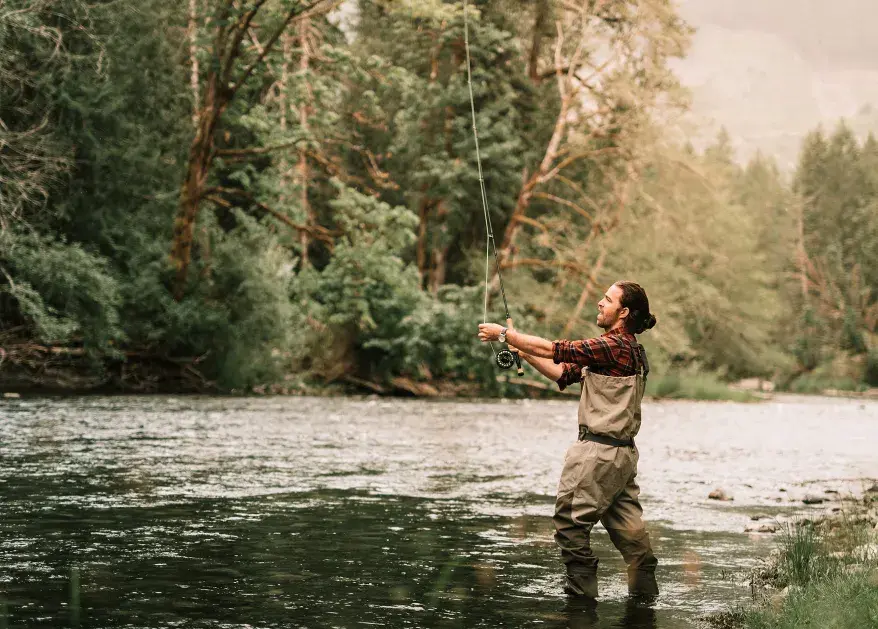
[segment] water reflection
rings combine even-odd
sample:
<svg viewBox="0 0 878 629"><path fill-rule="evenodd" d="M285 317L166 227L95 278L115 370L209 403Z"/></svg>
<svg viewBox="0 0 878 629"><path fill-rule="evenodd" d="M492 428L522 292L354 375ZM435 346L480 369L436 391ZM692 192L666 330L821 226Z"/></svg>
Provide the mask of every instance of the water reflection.
<svg viewBox="0 0 878 629"><path fill-rule="evenodd" d="M468 503L335 491L230 499L199 499L146 507L57 505L48 510L38 497L45 489L34 481L27 496L21 483L9 497L17 514L3 518L2 577L10 626L81 627L173 626L184 617L201 626L343 627L376 624L393 628L531 626L550 624L559 627L686 627L699 602L693 594L723 599L738 586L718 581L714 572L708 586L688 591L689 603L659 599L654 606L626 598L623 567L604 533L595 534L601 561L601 603L596 607L565 599L561 591L560 565L551 544L551 523L548 517L504 518L475 516ZM715 534L704 533L674 542L662 534L658 547L671 559L658 573L665 583L680 583L684 568L674 565L676 543L714 548L723 540Z"/></svg>
<svg viewBox="0 0 878 629"><path fill-rule="evenodd" d="M740 535L749 505L774 504L776 486L794 487L807 468L811 478L851 478L875 469L871 443L878 437L878 422L862 422L878 405L848 416L845 405L787 408L691 405L652 407L641 450L643 484L651 493L645 496L662 594L653 604L628 598L623 565L602 528L595 531L593 544L601 561L598 605L568 600L561 592L561 568L552 538L552 493L576 407L567 403L519 404L513 414L505 404L300 399L144 398L79 398L68 400L22 400L0 407L0 492L0 629L8 627L345 627L379 625L394 629L434 627L568 627L678 629L693 626L693 617L749 596L736 577L768 549L771 540ZM738 494L736 503L717 505L700 498L716 477ZM850 438L844 443L819 438L829 421ZM784 456L772 446L792 419L797 430L783 435ZM754 441L751 434L769 419L775 422ZM709 409L712 431L702 429Z"/></svg>
<svg viewBox="0 0 878 629"><path fill-rule="evenodd" d="M654 601L641 600L630 598L625 601L622 617L616 617L616 610L610 611L609 616L617 619L608 625L602 624L600 610L601 606L598 602L581 599L569 599L564 610L568 620L564 626L568 629L594 629L600 627L609 627L621 629L657 629L657 615Z"/></svg>

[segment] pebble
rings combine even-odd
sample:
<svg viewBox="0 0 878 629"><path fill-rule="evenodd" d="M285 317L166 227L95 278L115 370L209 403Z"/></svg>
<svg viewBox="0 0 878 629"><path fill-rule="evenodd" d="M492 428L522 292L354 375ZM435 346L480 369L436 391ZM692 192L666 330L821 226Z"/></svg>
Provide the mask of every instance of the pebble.
<svg viewBox="0 0 878 629"><path fill-rule="evenodd" d="M822 496L810 495L806 495L802 501L805 504L820 504L829 500Z"/></svg>
<svg viewBox="0 0 878 629"><path fill-rule="evenodd" d="M730 501L735 499L727 494L724 490L720 488L717 488L710 492L707 498L722 501Z"/></svg>

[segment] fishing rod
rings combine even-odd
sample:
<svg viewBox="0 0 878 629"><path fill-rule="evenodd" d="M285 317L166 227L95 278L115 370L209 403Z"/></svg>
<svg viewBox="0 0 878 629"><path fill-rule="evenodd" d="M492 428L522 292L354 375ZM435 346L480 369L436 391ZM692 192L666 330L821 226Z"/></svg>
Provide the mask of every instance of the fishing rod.
<svg viewBox="0 0 878 629"><path fill-rule="evenodd" d="M483 322L487 323L487 312L489 292L490 249L492 248L500 290L505 311L505 316L508 330L514 328L513 321L510 314L502 276L500 260L496 245L491 217L489 212L485 185L481 161L472 82L468 20L468 1L463 0L465 47L468 85L478 172L478 178L487 234L486 245L486 266L484 309ZM515 365L519 376L524 375L518 348L510 347L507 343L507 348L496 352L492 341L490 344L497 364L500 368L506 370Z"/></svg>

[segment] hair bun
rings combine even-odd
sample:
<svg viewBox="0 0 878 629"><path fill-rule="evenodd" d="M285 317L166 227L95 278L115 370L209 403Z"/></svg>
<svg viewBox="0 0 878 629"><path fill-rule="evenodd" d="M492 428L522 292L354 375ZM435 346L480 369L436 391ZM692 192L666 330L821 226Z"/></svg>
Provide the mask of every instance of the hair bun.
<svg viewBox="0 0 878 629"><path fill-rule="evenodd" d="M650 329L654 327L656 325L657 321L656 317L654 315L650 314L649 313L646 325L646 329Z"/></svg>

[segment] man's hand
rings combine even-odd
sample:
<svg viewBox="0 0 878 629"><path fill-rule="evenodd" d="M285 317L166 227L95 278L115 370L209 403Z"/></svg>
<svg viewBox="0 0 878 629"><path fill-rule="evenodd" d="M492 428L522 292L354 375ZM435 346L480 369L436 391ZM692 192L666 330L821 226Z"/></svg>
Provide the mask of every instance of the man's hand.
<svg viewBox="0 0 878 629"><path fill-rule="evenodd" d="M479 330L478 337L483 342L497 341L504 326L493 323L484 323L479 325Z"/></svg>

